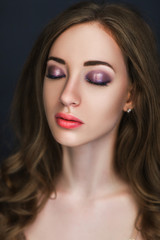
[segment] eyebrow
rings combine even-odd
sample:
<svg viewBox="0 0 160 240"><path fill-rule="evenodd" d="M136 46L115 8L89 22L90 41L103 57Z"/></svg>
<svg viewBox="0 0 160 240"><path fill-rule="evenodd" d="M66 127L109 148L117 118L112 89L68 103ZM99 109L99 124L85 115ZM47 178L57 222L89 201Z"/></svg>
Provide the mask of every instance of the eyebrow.
<svg viewBox="0 0 160 240"><path fill-rule="evenodd" d="M47 61L52 60L65 65L66 64L64 60L60 58L52 56L50 56L47 60Z"/></svg>
<svg viewBox="0 0 160 240"><path fill-rule="evenodd" d="M108 63L103 61L97 60L92 60L84 62L84 66L91 66L100 65L104 65L110 67L114 72L114 69L111 64ZM67 63L62 59L57 57L51 56L47 59L47 61L52 60L64 65Z"/></svg>
<svg viewBox="0 0 160 240"><path fill-rule="evenodd" d="M113 66L108 63L103 61L96 60L92 60L94 61L88 61L84 63L84 66L91 66L100 65L104 65L109 67L113 70L115 69L112 67Z"/></svg>

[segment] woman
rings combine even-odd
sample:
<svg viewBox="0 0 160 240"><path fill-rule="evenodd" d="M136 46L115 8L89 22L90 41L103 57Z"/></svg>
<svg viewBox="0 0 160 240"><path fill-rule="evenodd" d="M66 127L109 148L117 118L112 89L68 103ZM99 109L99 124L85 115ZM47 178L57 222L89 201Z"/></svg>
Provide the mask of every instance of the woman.
<svg viewBox="0 0 160 240"><path fill-rule="evenodd" d="M160 205L159 120L159 66L154 39L150 28L136 11L124 6L111 4L100 5L89 2L77 4L67 10L51 22L44 30L37 41L28 59L19 82L13 105L14 121L19 142L19 148L17 152L3 163L1 169L1 216L1 239L9 240L16 239L38 240L63 239L99 239L103 240L120 239L155 240L160 239Z"/></svg>

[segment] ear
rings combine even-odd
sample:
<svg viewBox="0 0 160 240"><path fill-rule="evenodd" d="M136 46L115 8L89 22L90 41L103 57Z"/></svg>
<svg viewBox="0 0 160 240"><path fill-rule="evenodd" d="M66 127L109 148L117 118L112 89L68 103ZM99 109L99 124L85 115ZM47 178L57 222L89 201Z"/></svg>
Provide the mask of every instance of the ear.
<svg viewBox="0 0 160 240"><path fill-rule="evenodd" d="M127 96L127 98L123 108L123 111L128 112L126 111L131 111L132 110L134 106L133 107L132 94L132 88L128 91Z"/></svg>

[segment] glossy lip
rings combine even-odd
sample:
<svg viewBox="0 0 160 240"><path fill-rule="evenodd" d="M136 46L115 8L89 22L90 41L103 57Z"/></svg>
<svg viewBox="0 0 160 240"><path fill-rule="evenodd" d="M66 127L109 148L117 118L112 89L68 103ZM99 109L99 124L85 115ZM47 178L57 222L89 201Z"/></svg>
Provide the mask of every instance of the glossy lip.
<svg viewBox="0 0 160 240"><path fill-rule="evenodd" d="M57 123L60 127L69 129L76 128L82 125L84 123L81 120L71 115L63 113L58 113L55 115L56 121Z"/></svg>
<svg viewBox="0 0 160 240"><path fill-rule="evenodd" d="M57 118L61 118L65 120L71 121L75 121L77 122L84 123L79 119L77 118L72 115L67 114L63 113L58 113L54 116Z"/></svg>

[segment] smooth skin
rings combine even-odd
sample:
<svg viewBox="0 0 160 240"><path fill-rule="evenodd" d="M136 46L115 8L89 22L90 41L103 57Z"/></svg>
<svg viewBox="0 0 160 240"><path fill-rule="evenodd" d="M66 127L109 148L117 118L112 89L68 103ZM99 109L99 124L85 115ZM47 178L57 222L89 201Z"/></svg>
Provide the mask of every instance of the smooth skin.
<svg viewBox="0 0 160 240"><path fill-rule="evenodd" d="M71 27L60 35L51 47L48 58L46 72L44 79L43 94L44 106L48 123L54 138L62 145L63 153L63 170L57 181L57 198L54 200L54 193L48 201L34 223L26 228L25 233L27 240L116 240L128 240L133 234L135 220L138 213L138 207L129 186L120 179L115 173L113 167L113 158L118 127L124 111L133 107L130 98L131 86L122 52L108 30L104 29L100 24L93 22L76 25ZM73 129L67 129L58 125L55 119L55 115L60 112L72 115L80 119L85 124ZM86 75L92 71L96 71L94 80L99 81L103 76L103 81L109 80L106 86L97 85L90 83L86 80ZM93 61L100 61L108 64L94 64ZM138 234L137 240L142 240L140 234ZM53 80L53 75L59 77Z"/></svg>

